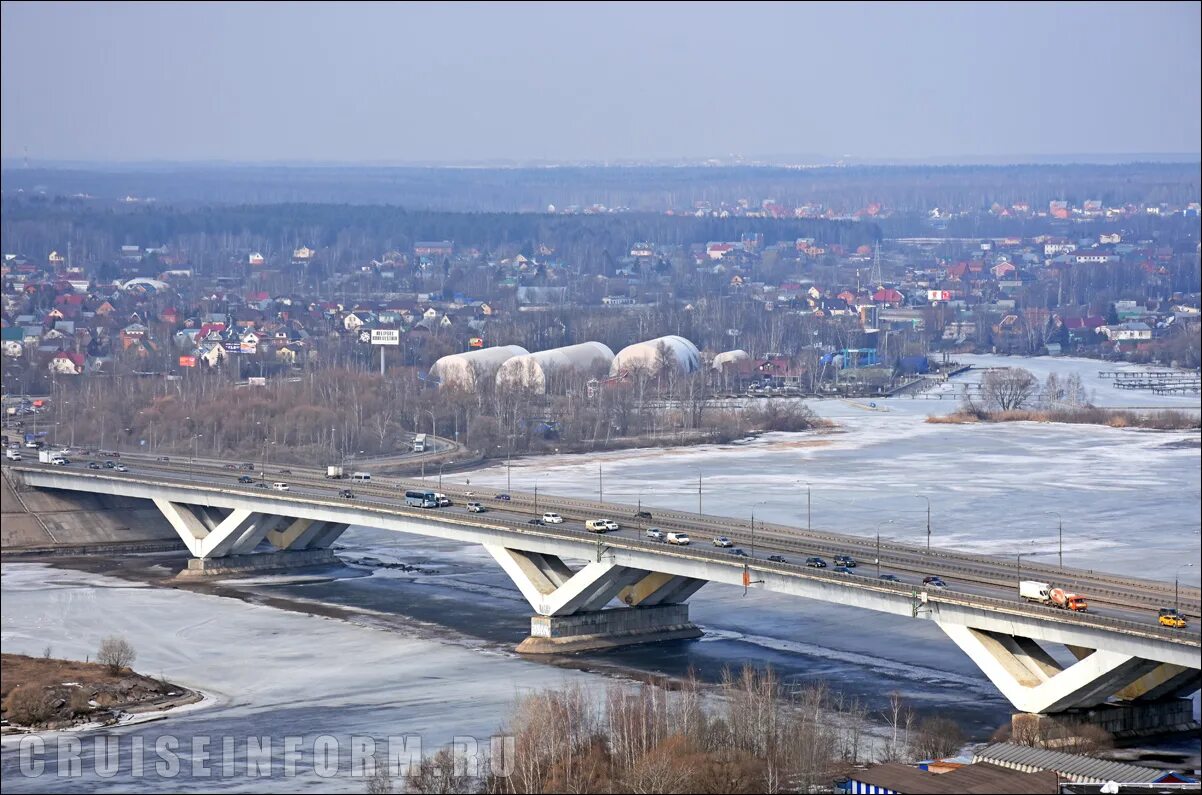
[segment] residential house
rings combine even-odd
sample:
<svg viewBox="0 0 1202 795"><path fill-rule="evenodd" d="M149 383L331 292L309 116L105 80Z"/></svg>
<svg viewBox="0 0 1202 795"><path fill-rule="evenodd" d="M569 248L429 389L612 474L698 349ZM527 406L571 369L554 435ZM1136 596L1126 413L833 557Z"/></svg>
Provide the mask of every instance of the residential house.
<svg viewBox="0 0 1202 795"><path fill-rule="evenodd" d="M70 352L59 352L52 357L47 368L52 375L78 375L83 372L85 361L83 354Z"/></svg>

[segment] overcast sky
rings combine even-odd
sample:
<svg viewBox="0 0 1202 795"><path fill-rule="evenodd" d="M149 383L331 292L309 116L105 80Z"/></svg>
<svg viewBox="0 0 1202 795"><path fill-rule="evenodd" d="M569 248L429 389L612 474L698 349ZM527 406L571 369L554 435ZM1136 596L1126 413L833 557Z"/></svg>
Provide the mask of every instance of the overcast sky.
<svg viewBox="0 0 1202 795"><path fill-rule="evenodd" d="M2 8L1 155L39 160L432 161L543 160L562 161L810 153L867 158L991 157L1000 155L1198 152L1201 137L1200 3L982 4L577 4L63 3L4 2Z"/></svg>

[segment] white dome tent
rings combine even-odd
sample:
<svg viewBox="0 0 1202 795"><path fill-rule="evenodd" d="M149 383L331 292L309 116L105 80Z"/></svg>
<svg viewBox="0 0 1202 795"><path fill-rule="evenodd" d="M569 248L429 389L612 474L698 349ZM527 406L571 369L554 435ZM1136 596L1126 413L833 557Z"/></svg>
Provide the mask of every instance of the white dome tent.
<svg viewBox="0 0 1202 795"><path fill-rule="evenodd" d="M687 339L676 335L670 335L626 346L618 353L610 367L610 375L618 375L623 371L644 370L654 373L665 363L661 359L661 351L681 375L695 372L701 368L701 355L695 345Z"/></svg>
<svg viewBox="0 0 1202 795"><path fill-rule="evenodd" d="M611 349L599 342L586 342L580 344L547 350L513 357L504 362L497 371L496 380L498 388L513 389L524 389L546 393L548 380L556 375L574 372L584 373L594 369L606 371L615 358Z"/></svg>
<svg viewBox="0 0 1202 795"><path fill-rule="evenodd" d="M433 364L429 372L430 377L438 381L441 386L455 386L469 390L479 389L478 378L492 379L503 364L515 356L528 355L528 351L521 346L507 345L459 353L442 357Z"/></svg>

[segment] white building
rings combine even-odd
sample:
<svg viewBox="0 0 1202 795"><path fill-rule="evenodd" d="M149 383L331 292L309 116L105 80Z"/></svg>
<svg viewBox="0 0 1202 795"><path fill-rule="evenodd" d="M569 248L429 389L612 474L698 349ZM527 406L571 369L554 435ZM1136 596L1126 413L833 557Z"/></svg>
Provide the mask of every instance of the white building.
<svg viewBox="0 0 1202 795"><path fill-rule="evenodd" d="M548 381L558 375L569 375L573 373L607 373L615 357L611 349L598 341L585 343L516 356L505 361L499 368L496 375L497 388L514 389L518 388L545 393Z"/></svg>
<svg viewBox="0 0 1202 795"><path fill-rule="evenodd" d="M701 355L695 345L687 339L676 335L670 335L627 346L622 349L613 360L610 369L610 375L616 375L622 372L642 369L656 374L664 364L670 362L683 374L693 373L701 368Z"/></svg>
<svg viewBox="0 0 1202 795"><path fill-rule="evenodd" d="M436 361L429 371L429 376L439 382L440 386L454 385L467 390L474 390L487 381L493 379L501 366L507 361L515 356L528 355L529 351L518 345L510 345L476 350L445 356Z"/></svg>

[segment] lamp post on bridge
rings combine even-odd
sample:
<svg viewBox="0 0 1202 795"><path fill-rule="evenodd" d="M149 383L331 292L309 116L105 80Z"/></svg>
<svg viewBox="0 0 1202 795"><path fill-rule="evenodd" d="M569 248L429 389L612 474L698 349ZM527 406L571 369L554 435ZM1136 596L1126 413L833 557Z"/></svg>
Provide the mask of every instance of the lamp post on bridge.
<svg viewBox="0 0 1202 795"><path fill-rule="evenodd" d="M1059 512L1051 510L1043 512L1047 515L1055 515L1058 519L1058 559L1059 567L1063 572L1063 519Z"/></svg>
<svg viewBox="0 0 1202 795"><path fill-rule="evenodd" d="M931 540L931 506L930 499L924 495L913 495L926 501L926 525L927 547L927 553L930 554Z"/></svg>
<svg viewBox="0 0 1202 795"><path fill-rule="evenodd" d="M1182 568L1195 567L1199 564L1191 562L1179 565L1175 573L1174 580L1174 608L1179 614L1179 575Z"/></svg>
<svg viewBox="0 0 1202 795"><path fill-rule="evenodd" d="M880 550L881 528L885 525L894 523L897 519L889 519L878 523L876 535L876 557L875 559L877 578L880 579Z"/></svg>

